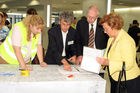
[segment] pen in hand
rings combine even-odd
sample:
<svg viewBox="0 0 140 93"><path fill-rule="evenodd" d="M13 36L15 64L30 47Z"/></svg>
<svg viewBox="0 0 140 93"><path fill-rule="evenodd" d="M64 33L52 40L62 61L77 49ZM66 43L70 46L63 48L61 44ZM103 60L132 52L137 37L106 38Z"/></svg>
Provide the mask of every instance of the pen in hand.
<svg viewBox="0 0 140 93"><path fill-rule="evenodd" d="M78 68L74 67L79 73L80 71Z"/></svg>

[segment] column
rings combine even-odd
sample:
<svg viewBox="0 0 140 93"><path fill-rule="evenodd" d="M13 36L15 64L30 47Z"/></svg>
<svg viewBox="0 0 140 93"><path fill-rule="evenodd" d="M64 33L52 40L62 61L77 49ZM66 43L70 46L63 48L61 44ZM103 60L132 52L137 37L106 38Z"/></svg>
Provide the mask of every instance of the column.
<svg viewBox="0 0 140 93"><path fill-rule="evenodd" d="M46 24L44 30L43 29L42 40L42 45L45 50L45 53L47 51L48 43L48 30L51 26L51 21L50 23L51 17L51 0L40 0L40 2L43 6L44 4L44 10L42 10L42 16Z"/></svg>

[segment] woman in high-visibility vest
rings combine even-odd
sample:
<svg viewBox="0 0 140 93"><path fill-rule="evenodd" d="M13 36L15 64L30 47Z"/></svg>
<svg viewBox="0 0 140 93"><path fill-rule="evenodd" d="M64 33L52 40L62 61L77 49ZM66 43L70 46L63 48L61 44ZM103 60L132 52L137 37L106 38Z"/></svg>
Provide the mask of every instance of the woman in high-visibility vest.
<svg viewBox="0 0 140 93"><path fill-rule="evenodd" d="M25 65L31 62L34 58L36 54L37 54L40 64L43 67L48 65L43 61L43 52L41 42L41 32L43 28L44 24L44 22L42 18L38 15L30 15L23 19L24 20L15 24L14 25L10 31L8 36L5 41L4 41L0 47L0 63L3 64L15 64L20 65L22 69L27 70L32 70L32 67Z"/></svg>

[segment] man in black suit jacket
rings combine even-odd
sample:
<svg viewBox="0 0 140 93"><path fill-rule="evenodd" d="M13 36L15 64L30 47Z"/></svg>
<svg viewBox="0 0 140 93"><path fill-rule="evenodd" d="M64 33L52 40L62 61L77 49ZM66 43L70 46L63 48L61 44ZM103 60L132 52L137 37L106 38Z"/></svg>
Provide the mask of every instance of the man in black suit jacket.
<svg viewBox="0 0 140 93"><path fill-rule="evenodd" d="M72 12L64 12L60 14L60 18L59 23L61 24L52 28L48 31L49 41L48 49L46 55L45 59L44 59L47 64L56 64L60 65L62 64L64 65L64 69L67 70L71 70L71 65L70 67L69 61L73 63L76 62L76 56L75 39L75 30L71 27L70 26L73 20L73 16Z"/></svg>
<svg viewBox="0 0 140 93"><path fill-rule="evenodd" d="M101 18L97 18L99 17L99 12L97 7L96 6L93 6L89 7L89 9L87 15L87 20L79 20L77 24L76 31L76 37L77 53L77 64L81 64L82 59L83 55L83 46L88 46L89 40L89 33L91 28L91 24L93 24L94 34L94 48L99 49L105 49L107 44L108 38L108 37L104 32L104 30L102 26L100 25L98 25L98 23L100 19Z"/></svg>
<svg viewBox="0 0 140 93"><path fill-rule="evenodd" d="M140 33L140 28L137 26L139 26L139 22L138 24L137 20L133 20L133 22L132 27L129 28L128 33L134 40L136 44L136 46L138 46L139 38L137 34Z"/></svg>

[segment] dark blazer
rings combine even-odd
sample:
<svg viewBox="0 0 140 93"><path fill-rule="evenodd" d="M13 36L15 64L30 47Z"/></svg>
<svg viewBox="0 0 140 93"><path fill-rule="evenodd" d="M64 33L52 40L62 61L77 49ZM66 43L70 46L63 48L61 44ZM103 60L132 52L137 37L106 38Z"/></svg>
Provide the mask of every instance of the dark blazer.
<svg viewBox="0 0 140 93"><path fill-rule="evenodd" d="M44 61L48 64L56 64L60 65L62 64L61 61L63 58L69 58L75 55L76 55L76 50L74 42L75 42L75 31L71 26L69 29L67 34L65 47L66 55L65 57L62 56L63 48L63 42L61 29L59 24L58 26L56 26L50 29L48 32L49 41L48 48Z"/></svg>
<svg viewBox="0 0 140 93"><path fill-rule="evenodd" d="M138 38L137 34L140 33L140 28L137 27L137 26L133 26L129 28L128 33L134 40L136 44L137 47L139 40L139 36Z"/></svg>
<svg viewBox="0 0 140 93"><path fill-rule="evenodd" d="M77 24L76 31L76 38L77 52L77 56L82 55L83 55L83 46L88 46L89 36L89 22L88 24L87 20L79 20ZM98 17L97 22L96 30L95 37L95 44L97 49L105 49L107 45L108 38L109 38L107 34L105 34L102 26L100 25L98 25L98 23L100 19Z"/></svg>

